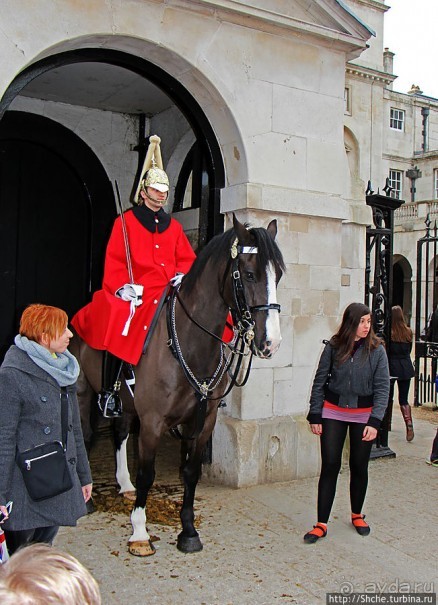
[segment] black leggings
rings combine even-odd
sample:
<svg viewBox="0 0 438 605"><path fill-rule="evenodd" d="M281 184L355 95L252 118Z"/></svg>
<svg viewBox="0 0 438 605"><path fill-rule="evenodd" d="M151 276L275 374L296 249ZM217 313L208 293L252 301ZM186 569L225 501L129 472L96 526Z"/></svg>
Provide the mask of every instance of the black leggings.
<svg viewBox="0 0 438 605"><path fill-rule="evenodd" d="M12 555L16 550L22 546L28 545L32 543L46 543L51 545L59 530L59 526L53 526L49 527L45 527L26 530L20 530L14 531L4 530L5 534L6 542L9 554Z"/></svg>
<svg viewBox="0 0 438 605"><path fill-rule="evenodd" d="M411 379L401 380L397 379L396 381L398 386L398 395L399 405L408 405L409 396L409 392ZM389 400L393 402L394 390L394 381L391 381L390 388Z"/></svg>
<svg viewBox="0 0 438 605"><path fill-rule="evenodd" d="M324 523L328 521L335 495L338 475L341 468L342 452L348 428L350 440L350 455L349 459L350 475L350 494L351 512L357 514L361 513L366 493L368 481L368 464L373 441L362 441L365 424L327 419L322 419L321 447L322 465L318 488L318 521Z"/></svg>

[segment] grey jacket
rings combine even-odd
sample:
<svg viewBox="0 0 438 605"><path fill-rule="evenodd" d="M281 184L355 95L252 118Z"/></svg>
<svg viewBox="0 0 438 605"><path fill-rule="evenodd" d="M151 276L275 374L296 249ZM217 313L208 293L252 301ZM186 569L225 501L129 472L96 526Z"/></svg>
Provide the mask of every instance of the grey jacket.
<svg viewBox="0 0 438 605"><path fill-rule="evenodd" d="M61 423L60 386L48 373L35 364L25 352L13 345L7 352L0 370L0 502L3 505L11 499L14 503L10 517L2 526L8 530L21 530L52 526L69 526L76 525L77 519L86 514L86 508L81 487L91 483L92 479L83 439L75 385L67 387L69 404L68 409L68 419L67 456L74 485L69 491L44 501L33 502L28 495L19 469L15 461L16 453L46 442L57 440L61 441Z"/></svg>
<svg viewBox="0 0 438 605"><path fill-rule="evenodd" d="M372 411L367 425L379 428L388 404L390 381L387 356L384 347L380 345L368 355L364 348L359 348L352 358L339 365L336 361L336 351L329 342L323 350L313 384L310 399L310 409L307 419L312 424L321 424L323 403L325 398L325 386L330 370L331 362L332 366L329 388L340 400L336 403L341 407L357 408L361 406L360 398L364 397L365 401L372 402Z"/></svg>

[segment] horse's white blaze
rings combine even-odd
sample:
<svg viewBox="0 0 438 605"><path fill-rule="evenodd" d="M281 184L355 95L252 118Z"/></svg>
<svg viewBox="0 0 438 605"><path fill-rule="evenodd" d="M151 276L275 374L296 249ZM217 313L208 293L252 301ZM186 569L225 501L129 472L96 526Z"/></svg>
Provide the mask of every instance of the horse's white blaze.
<svg viewBox="0 0 438 605"><path fill-rule="evenodd" d="M271 356L275 353L279 347L282 339L281 337L279 312L276 310L269 310L267 315L266 328L266 341L272 343L268 346ZM267 267L266 271L267 275L267 294L268 304L277 304L277 299L276 276L275 268L272 262L270 262Z"/></svg>
<svg viewBox="0 0 438 605"><path fill-rule="evenodd" d="M129 542L136 541L150 540L150 536L146 529L146 513L145 508L136 507L138 508L134 508L131 514L131 521L133 529L133 535L129 538Z"/></svg>
<svg viewBox="0 0 438 605"><path fill-rule="evenodd" d="M116 451L116 480L120 488L119 493L121 494L126 492L135 491L135 488L131 481L128 465L127 456L127 442L129 437L129 433L126 438L122 443L120 449Z"/></svg>

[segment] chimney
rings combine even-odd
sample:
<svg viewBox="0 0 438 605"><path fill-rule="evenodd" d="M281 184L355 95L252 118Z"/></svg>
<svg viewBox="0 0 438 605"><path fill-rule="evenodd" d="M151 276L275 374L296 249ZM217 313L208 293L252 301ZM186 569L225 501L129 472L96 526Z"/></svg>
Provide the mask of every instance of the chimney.
<svg viewBox="0 0 438 605"><path fill-rule="evenodd" d="M423 139L422 148L424 154L428 151L428 119L430 111L431 110L427 107L423 107L421 110L421 114L423 119L422 128L422 135Z"/></svg>
<svg viewBox="0 0 438 605"><path fill-rule="evenodd" d="M391 52L387 46L384 50L383 56L383 60L384 72L393 75L393 62L395 53Z"/></svg>
<svg viewBox="0 0 438 605"><path fill-rule="evenodd" d="M390 49L386 47L385 49L384 47L383 58L383 68L384 72L393 75L393 69L394 53L389 50ZM391 90L393 89L393 84L392 82L386 86Z"/></svg>

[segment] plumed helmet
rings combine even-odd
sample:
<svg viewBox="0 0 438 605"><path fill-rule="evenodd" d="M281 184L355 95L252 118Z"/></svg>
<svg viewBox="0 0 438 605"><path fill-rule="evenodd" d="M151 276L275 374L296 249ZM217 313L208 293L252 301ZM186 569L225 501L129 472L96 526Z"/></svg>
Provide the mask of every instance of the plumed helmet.
<svg viewBox="0 0 438 605"><path fill-rule="evenodd" d="M139 203L139 198L141 190L146 191L146 187L153 187L162 192L167 192L169 189L169 180L167 175L163 168L160 146L161 140L157 135L152 135L149 139L149 144L141 173L140 179L134 196L134 202Z"/></svg>
<svg viewBox="0 0 438 605"><path fill-rule="evenodd" d="M153 167L148 170L142 183L143 188L145 189L148 187L153 187L159 191L163 192L167 192L169 189L169 180L167 175L165 171L157 167Z"/></svg>

